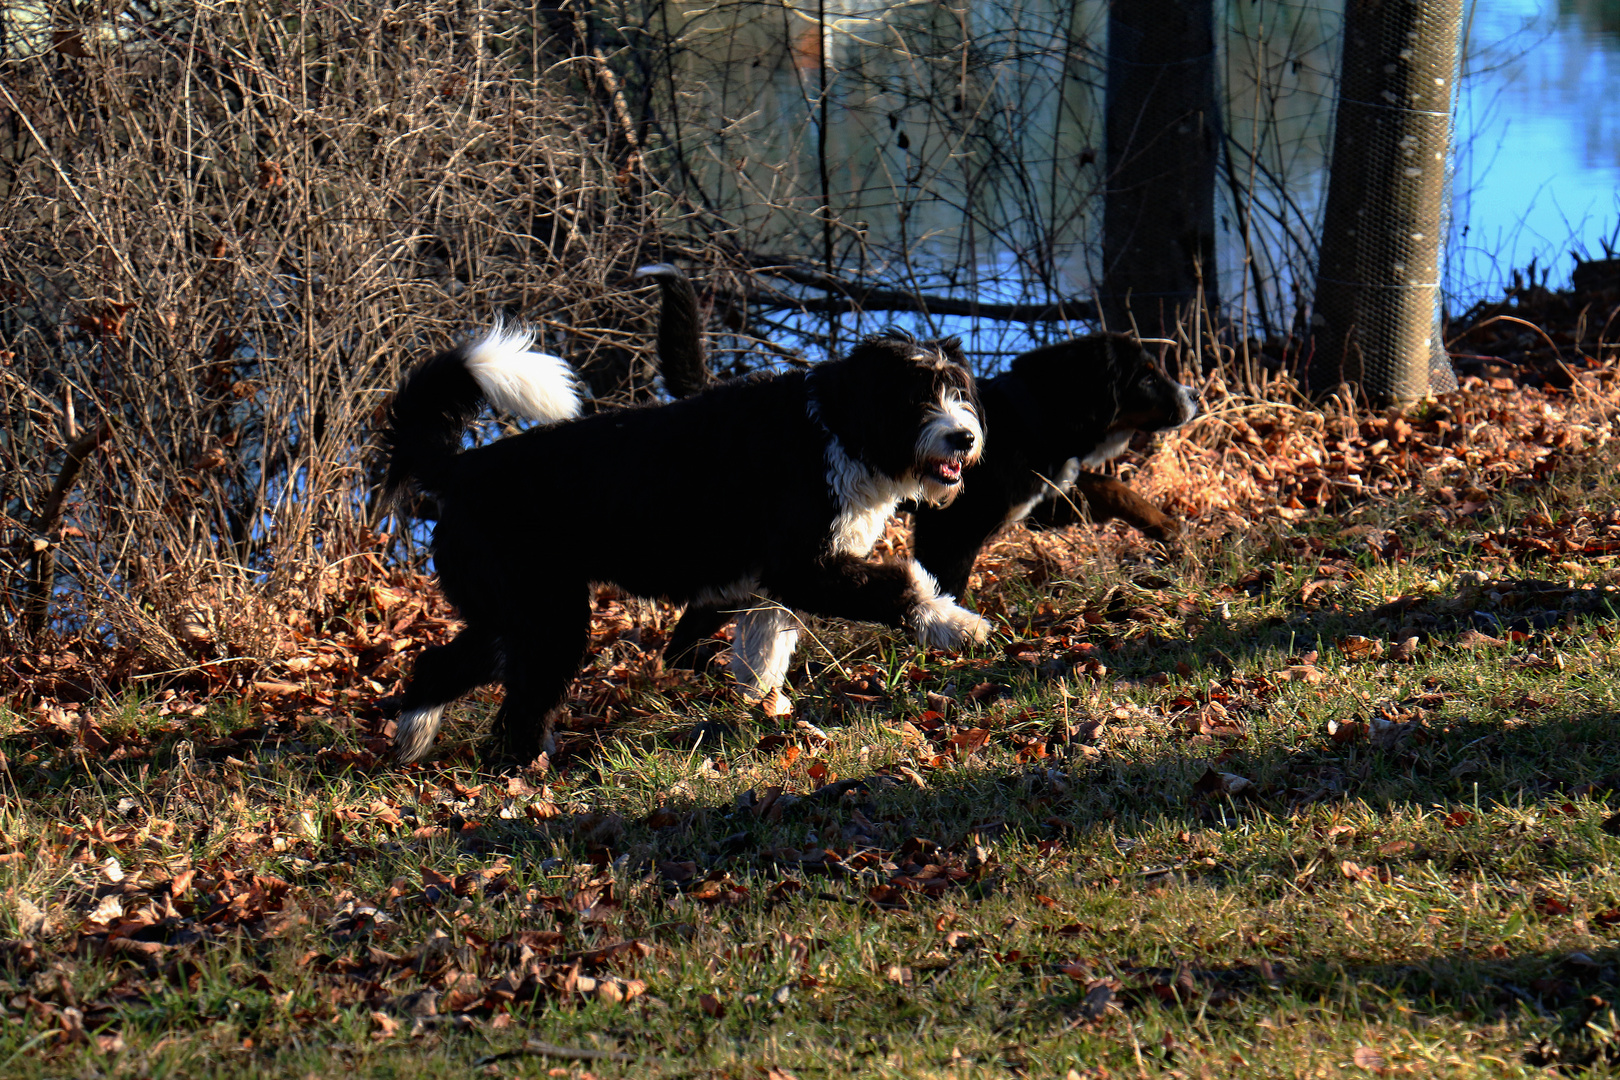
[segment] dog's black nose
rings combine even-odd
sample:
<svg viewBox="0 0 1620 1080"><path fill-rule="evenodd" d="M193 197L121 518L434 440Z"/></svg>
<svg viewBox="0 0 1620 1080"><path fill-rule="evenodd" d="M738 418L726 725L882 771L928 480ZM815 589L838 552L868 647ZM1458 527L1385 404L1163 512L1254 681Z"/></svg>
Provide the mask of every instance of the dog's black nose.
<svg viewBox="0 0 1620 1080"><path fill-rule="evenodd" d="M976 441L976 435L970 430L963 429L951 433L946 439L947 444L954 450L967 451L973 447Z"/></svg>

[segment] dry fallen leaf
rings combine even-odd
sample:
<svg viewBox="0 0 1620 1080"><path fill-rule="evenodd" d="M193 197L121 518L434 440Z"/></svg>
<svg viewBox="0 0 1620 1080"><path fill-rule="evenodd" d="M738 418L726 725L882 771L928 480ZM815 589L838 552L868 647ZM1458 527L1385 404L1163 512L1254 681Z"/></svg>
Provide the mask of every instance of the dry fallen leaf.
<svg viewBox="0 0 1620 1080"><path fill-rule="evenodd" d="M1357 635L1350 635L1338 643L1338 648L1348 659L1355 660L1375 659L1381 656L1384 650L1384 643L1380 640Z"/></svg>
<svg viewBox="0 0 1620 1080"><path fill-rule="evenodd" d="M1252 787L1252 781L1236 773L1218 771L1211 767L1193 784L1193 791L1203 794L1216 794L1237 795Z"/></svg>
<svg viewBox="0 0 1620 1080"><path fill-rule="evenodd" d="M1458 636L1456 643L1460 646L1471 649L1486 647L1503 646L1507 644L1505 640L1489 636L1474 629L1468 629Z"/></svg>
<svg viewBox="0 0 1620 1080"><path fill-rule="evenodd" d="M1354 742L1367 737L1369 729L1367 724L1357 721L1341 722L1329 719L1325 727L1331 739L1336 743Z"/></svg>
<svg viewBox="0 0 1620 1080"><path fill-rule="evenodd" d="M1373 1072L1382 1076L1386 1070L1386 1060L1382 1054L1372 1048L1363 1046L1355 1049L1353 1053L1353 1061L1356 1066Z"/></svg>
<svg viewBox="0 0 1620 1080"><path fill-rule="evenodd" d="M109 895L102 898L86 917L89 922L109 925L119 920L124 915L124 908L118 896L114 895Z"/></svg>
<svg viewBox="0 0 1620 1080"><path fill-rule="evenodd" d="M35 905L25 897L18 896L15 902L15 915L20 936L26 940L44 936L49 931L49 920L46 912Z"/></svg>
<svg viewBox="0 0 1620 1080"><path fill-rule="evenodd" d="M972 728L950 736L949 742L956 748L957 756L964 759L970 756L985 745L989 741L990 731L985 728Z"/></svg>

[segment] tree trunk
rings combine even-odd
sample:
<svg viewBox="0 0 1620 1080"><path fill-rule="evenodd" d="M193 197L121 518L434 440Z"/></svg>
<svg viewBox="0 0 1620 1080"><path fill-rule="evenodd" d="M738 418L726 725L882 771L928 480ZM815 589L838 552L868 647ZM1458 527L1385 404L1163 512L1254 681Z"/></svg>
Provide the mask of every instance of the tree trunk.
<svg viewBox="0 0 1620 1080"><path fill-rule="evenodd" d="M1312 349L1305 379L1310 392L1320 396L1347 382L1374 404L1402 404L1457 386L1439 331L1439 285L1449 190L1447 166L1453 87L1461 24L1462 0L1352 0L1347 6L1334 144L1312 321Z"/></svg>
<svg viewBox="0 0 1620 1080"><path fill-rule="evenodd" d="M1216 303L1214 200L1220 125L1215 95L1214 15L1211 0L1113 0L1109 8L1106 92L1106 189L1104 213L1102 301L1109 329L1129 329L1132 315L1140 333L1159 336L1191 305L1201 286L1208 305Z"/></svg>

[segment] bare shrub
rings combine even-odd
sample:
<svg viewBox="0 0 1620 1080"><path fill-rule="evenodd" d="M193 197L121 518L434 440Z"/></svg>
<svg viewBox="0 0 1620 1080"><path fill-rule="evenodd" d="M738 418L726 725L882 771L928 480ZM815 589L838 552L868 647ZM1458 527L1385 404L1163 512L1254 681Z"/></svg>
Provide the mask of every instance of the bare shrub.
<svg viewBox="0 0 1620 1080"><path fill-rule="evenodd" d="M0 488L7 559L0 572L0 653L26 648L54 634L138 654L136 667L165 668L242 656L248 669L274 649L276 612L298 604L321 609L320 570L375 545L371 429L401 364L500 314L539 324L545 346L574 362L600 400L628 399L648 385L650 294L625 278L672 217L600 83L557 56L554 28L541 9L439 2L285 9L220 2L191 7L185 22L122 42L86 33L71 48L5 62L0 88ZM105 423L106 432L73 473L69 449Z"/></svg>

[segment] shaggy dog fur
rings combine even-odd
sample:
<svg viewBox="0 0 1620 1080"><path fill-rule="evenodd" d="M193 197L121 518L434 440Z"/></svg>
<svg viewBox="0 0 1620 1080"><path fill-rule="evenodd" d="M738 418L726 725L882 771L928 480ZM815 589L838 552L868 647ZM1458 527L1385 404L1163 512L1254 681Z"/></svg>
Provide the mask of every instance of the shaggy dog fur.
<svg viewBox="0 0 1620 1080"><path fill-rule="evenodd" d="M1195 392L1171 380L1151 354L1127 334L1085 335L1015 357L1008 371L979 385L986 429L995 434L995 448L965 472L962 495L947 506L922 506L915 510L912 543L915 558L940 581L942 591L961 598L980 547L1000 528L1025 517L1042 504L1061 499L1079 482L1118 505L1137 510L1149 528L1168 528L1169 520L1112 478L1085 473L1124 451L1135 433L1158 431L1185 423L1198 411ZM675 361L679 377L665 381L674 394L678 387L701 384L706 375L692 287L674 266L645 267L639 276L656 278L663 289L659 353ZM673 664L690 663L699 644L723 626L730 614L723 609L693 606L683 615L666 647L666 656ZM751 641L739 633L732 652L747 654ZM1147 517L1116 489L1121 489L1155 516Z"/></svg>
<svg viewBox="0 0 1620 1080"><path fill-rule="evenodd" d="M980 385L987 429L996 433L996 449L964 476L964 495L948 508L919 507L914 514L913 554L958 597L964 592L979 549L1000 527L1024 519L1040 502L1068 492L1083 469L1096 468L1124 451L1136 433L1164 430L1188 422L1197 412L1196 392L1171 380L1151 354L1127 334L1090 334L1016 356L1008 371Z"/></svg>
<svg viewBox="0 0 1620 1080"><path fill-rule="evenodd" d="M428 752L448 704L478 684L499 680L507 693L494 723L488 757L526 763L552 747L552 724L586 648L592 583L614 583L633 594L708 608L749 607L740 635L752 642L745 682L779 681L797 636L790 609L908 628L928 647L957 648L986 638L988 623L953 602L915 561L868 562L865 558L900 500L943 504L958 494L962 471L977 462L984 441L974 387L955 340L922 343L894 334L865 338L847 357L803 371L733 380L676 403L568 419L579 411L572 378L560 360L530 351L528 335L497 331L431 358L408 375L391 407L386 433L391 491L410 482L438 504L432 545L440 584L467 624L453 642L424 651L402 696L395 752L407 762ZM483 401L546 424L473 450L462 450L465 431ZM692 482L718 466L728 469L727 483Z"/></svg>

